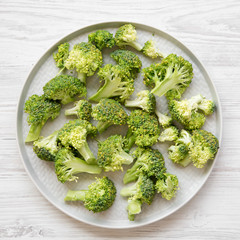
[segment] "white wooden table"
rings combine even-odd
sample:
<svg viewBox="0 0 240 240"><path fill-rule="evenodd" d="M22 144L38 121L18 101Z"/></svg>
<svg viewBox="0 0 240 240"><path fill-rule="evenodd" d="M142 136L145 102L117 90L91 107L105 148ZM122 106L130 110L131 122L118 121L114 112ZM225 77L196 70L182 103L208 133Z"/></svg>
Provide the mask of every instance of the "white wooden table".
<svg viewBox="0 0 240 240"><path fill-rule="evenodd" d="M37 1L25 0L19 1L15 0L9 1L0 0L0 93L0 235L3 239L17 237L29 237L36 238L40 237L64 239L74 238L79 239L145 239L240 239L240 102L240 0L205 0L199 1L181 0L163 1L151 0L147 1L137 0L95 0L69 1L65 0ZM222 103L224 126L222 146L218 160L207 182L195 197L186 205L175 213L161 221L139 228L128 230L108 230L95 227L79 222L67 216L50 204L39 192L26 173L19 155L16 140L16 130L15 126L17 101L26 78L31 69L38 59L49 47L63 36L84 26L100 22L117 20L138 22L148 24L167 32L177 38L190 48L205 65L218 91Z"/></svg>

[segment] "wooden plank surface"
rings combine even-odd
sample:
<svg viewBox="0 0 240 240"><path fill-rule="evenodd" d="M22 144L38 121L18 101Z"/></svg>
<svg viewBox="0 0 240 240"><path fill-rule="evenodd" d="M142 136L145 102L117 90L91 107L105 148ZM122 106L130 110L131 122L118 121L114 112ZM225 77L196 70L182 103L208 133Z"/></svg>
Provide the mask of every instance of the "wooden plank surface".
<svg viewBox="0 0 240 240"><path fill-rule="evenodd" d="M34 239L40 237L64 239L74 238L83 239L186 239L240 239L240 143L240 79L240 1L236 0L193 1L187 0L158 1L154 0L145 1L139 0L105 0L59 1L55 0L47 1L14 0L8 1L0 0L0 74L1 78L0 111L0 232L0 238L32 237ZM18 99L25 80L33 65L48 48L63 36L81 27L100 22L118 20L144 23L168 32L188 46L205 65L218 91L222 104L224 128L222 146L218 160L206 184L192 200L177 212L161 221L139 228L127 230L107 230L87 225L70 218L51 205L38 191L26 173L19 155L16 140L16 108Z"/></svg>

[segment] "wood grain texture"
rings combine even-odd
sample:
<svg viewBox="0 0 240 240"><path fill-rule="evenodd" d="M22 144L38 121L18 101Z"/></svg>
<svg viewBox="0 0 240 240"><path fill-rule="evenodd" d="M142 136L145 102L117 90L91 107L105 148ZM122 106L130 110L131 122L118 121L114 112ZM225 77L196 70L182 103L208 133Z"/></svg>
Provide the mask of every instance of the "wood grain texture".
<svg viewBox="0 0 240 240"><path fill-rule="evenodd" d="M137 0L105 0L59 1L55 0L47 1L14 0L8 1L0 0L0 73L1 77L0 112L0 209L0 238L25 238L30 237L34 239L40 237L64 239L74 238L83 239L190 239L240 239L240 206L239 202L240 194L240 146L239 142L240 134L240 78L240 2L236 0L202 0L198 1L182 0L163 1L151 0L147 1ZM25 80L33 65L48 48L63 36L84 26L100 22L117 20L138 22L151 25L169 33L177 38L190 48L205 65L218 91L222 103L223 117L224 124L222 146L218 160L207 182L195 197L186 205L177 212L161 221L139 228L127 230L107 230L87 225L70 218L51 205L38 191L26 173L22 163L17 149L15 124L16 120L16 109L18 98Z"/></svg>

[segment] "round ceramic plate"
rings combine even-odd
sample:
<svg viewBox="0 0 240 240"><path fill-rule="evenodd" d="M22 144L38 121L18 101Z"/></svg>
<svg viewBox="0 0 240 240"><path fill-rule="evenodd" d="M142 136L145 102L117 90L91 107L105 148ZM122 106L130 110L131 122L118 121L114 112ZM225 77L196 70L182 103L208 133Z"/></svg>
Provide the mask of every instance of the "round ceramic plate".
<svg viewBox="0 0 240 240"><path fill-rule="evenodd" d="M24 111L24 102L33 94L42 95L42 87L60 71L55 65L52 55L56 51L59 44L68 41L71 49L74 44L87 40L88 34L99 29L105 29L115 34L117 28L126 23L123 22L107 22L86 27L72 33L62 39L49 49L40 59L36 64L29 75L24 86L19 100L17 116L17 135L18 143L23 162L28 173L35 184L42 194L54 205L63 212L72 217L83 222L102 227L109 228L128 228L142 226L164 218L173 213L184 205L196 194L206 181L212 170L215 160L210 162L202 169L198 169L191 165L185 168L179 166L172 163L168 158L167 150L170 144L163 144L157 143L152 147L159 149L165 158L166 166L169 172L178 176L180 189L175 198L169 201L162 199L160 195L156 195L154 201L151 206L143 204L141 214L136 216L135 221L131 222L128 220L126 208L127 204L127 199L119 195L120 190L123 186L122 180L126 166L123 172L104 173L99 176L105 175L113 180L117 188L118 193L115 201L112 207L104 212L95 214L85 209L82 203L64 203L64 197L69 189L76 190L85 189L95 179L96 175L84 174L79 174L79 182L75 182L62 184L57 179L54 170L54 163L43 161L37 158L32 149L32 144L25 144L24 141L27 135L29 128L27 121L27 115ZM174 53L184 57L192 63L194 71L194 77L190 86L183 95L183 98L188 98L199 93L208 98L212 99L216 104L216 110L214 114L208 117L203 128L213 133L221 142L222 126L222 119L219 99L215 88L206 71L203 66L193 53L180 42L168 34L155 28L141 24L133 23L136 28L138 35L138 41L142 44L148 40L153 39L162 53L167 54ZM63 107L60 116L53 121L49 120L43 129L41 135L47 136L57 129L61 128L63 124L71 119L64 116L64 110L71 107L72 103ZM111 135L116 133L126 135L126 127L112 126L105 133L98 137L100 141ZM99 86L99 80L95 75L87 80L88 97L96 92ZM167 112L167 103L165 97L157 98L157 108L162 112ZM146 88L143 83L141 73L135 81L135 93ZM104 63L115 63L108 55L116 48L112 49L104 49L103 53ZM140 53L137 53L143 63L143 67L147 67L154 61L144 56ZM96 156L97 153L97 145L96 141L90 140L89 145Z"/></svg>

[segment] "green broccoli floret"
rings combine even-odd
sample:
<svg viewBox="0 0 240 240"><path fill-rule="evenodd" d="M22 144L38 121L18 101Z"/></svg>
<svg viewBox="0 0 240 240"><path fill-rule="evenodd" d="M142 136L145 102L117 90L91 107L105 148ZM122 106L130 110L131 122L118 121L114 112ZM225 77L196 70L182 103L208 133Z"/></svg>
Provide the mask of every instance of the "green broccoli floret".
<svg viewBox="0 0 240 240"><path fill-rule="evenodd" d="M65 111L65 115L67 116L71 115L75 115L80 119L89 121L91 117L92 107L91 103L86 100L80 100L77 102L75 102L74 107Z"/></svg>
<svg viewBox="0 0 240 240"><path fill-rule="evenodd" d="M117 125L122 125L126 124L128 118L127 114L123 108L120 103L112 99L103 99L94 107L93 108L92 113L92 117L96 120L98 121L97 128L98 132L101 133L107 129L109 127L114 124Z"/></svg>
<svg viewBox="0 0 240 240"><path fill-rule="evenodd" d="M172 123L172 117L171 117L166 114L164 114L156 110L155 113L157 115L160 126L162 126L164 128L169 127Z"/></svg>
<svg viewBox="0 0 240 240"><path fill-rule="evenodd" d="M89 43L81 42L81 43L74 45L73 49L70 52L68 57L65 61L64 65L67 69L71 70L75 69L78 74L78 78L83 82L85 82L87 76L92 76L99 67L101 67L102 63L103 63L101 51L94 46L93 44Z"/></svg>
<svg viewBox="0 0 240 240"><path fill-rule="evenodd" d="M44 93L44 97L48 99L57 100L61 101L62 104L67 104L75 100L75 97L79 97L86 96L87 92L85 83L81 82L79 79L69 75L59 75L47 82L43 88Z"/></svg>
<svg viewBox="0 0 240 240"><path fill-rule="evenodd" d="M134 26L131 24L126 24L122 26L116 31L115 38L116 45L121 48L123 48L126 46L130 46L137 50L137 51L141 51L142 47L142 45L141 44L137 42L137 33Z"/></svg>
<svg viewBox="0 0 240 240"><path fill-rule="evenodd" d="M153 177L156 179L161 179L165 176L163 175L166 171L166 169L164 160L163 156L157 149L145 148L140 148L138 147L133 153L133 154L136 159L136 161L132 167L132 168L128 169L124 176L123 180L124 184L137 180L140 175L143 174L148 176L149 177Z"/></svg>
<svg viewBox="0 0 240 240"><path fill-rule="evenodd" d="M65 43L64 43L58 46L58 52L53 54L53 57L56 63L56 66L61 69L63 69L65 65L63 64L65 64L65 60L68 58L69 54L69 48L70 46L68 42L67 42Z"/></svg>
<svg viewBox="0 0 240 240"><path fill-rule="evenodd" d="M164 173L164 178L160 179L158 179L155 186L158 193L161 193L162 198L169 200L174 197L175 197L177 190L179 189L178 184L178 180L177 176L169 173Z"/></svg>
<svg viewBox="0 0 240 240"><path fill-rule="evenodd" d="M94 126L89 122L85 120L75 119L77 120L70 121L67 123L59 130L58 135L58 142L59 140L64 147L69 148L74 147L81 155L87 163L92 164L96 164L96 160L88 145L87 140L87 135L90 135L95 136L97 132L97 130L95 126Z"/></svg>
<svg viewBox="0 0 240 240"><path fill-rule="evenodd" d="M190 149L189 154L195 167L199 168L203 168L206 164L208 160L213 160L217 152L219 147L219 143L217 138L211 133L205 130L194 130L192 133L192 142L190 146Z"/></svg>
<svg viewBox="0 0 240 240"><path fill-rule="evenodd" d="M93 211L95 213L104 211L111 207L115 199L116 195L116 188L113 183L109 178L104 176L105 177L95 179L97 180L88 186L88 190L81 190L75 191L69 190L65 198L65 201L83 201L85 206L89 211Z"/></svg>
<svg viewBox="0 0 240 240"><path fill-rule="evenodd" d="M98 75L100 78L104 83L104 85L98 89L97 93L96 93L88 99L97 102L104 98L116 98L121 102L128 98L134 91L134 80L131 76L130 72L124 66L108 64L99 70Z"/></svg>
<svg viewBox="0 0 240 240"><path fill-rule="evenodd" d="M63 183L67 181L77 181L78 177L76 175L79 173L100 174L102 170L99 166L95 165L91 165L87 163L83 160L77 157L75 157L72 151L68 149L64 148L62 148L58 153L56 156L55 167L55 172L59 181Z"/></svg>
<svg viewBox="0 0 240 240"><path fill-rule="evenodd" d="M154 198L155 194L155 186L152 180L146 176L141 174L136 182L132 185L128 187L125 187L121 190L120 195L124 197L129 197L128 200L128 204L127 209L128 213L128 217L130 221L134 221L135 215L140 213L141 211L141 207L143 203L147 203L149 205L151 204Z"/></svg>
<svg viewBox="0 0 240 240"><path fill-rule="evenodd" d="M139 73L142 66L142 63L138 56L134 53L128 50L123 50L119 49L121 50L116 50L109 55L116 61L118 65L122 66L130 71L132 78L136 78L138 73Z"/></svg>
<svg viewBox="0 0 240 240"><path fill-rule="evenodd" d="M134 158L123 150L123 139L121 135L114 135L109 137L104 141L98 143L98 151L97 164L106 171L114 171L123 170L122 166L123 164L127 164L128 165L132 163L133 159Z"/></svg>
<svg viewBox="0 0 240 240"><path fill-rule="evenodd" d="M135 110L133 111L132 111L128 118L127 123L129 128L127 134L125 138L125 150L128 151L130 150L134 143L140 147L151 146L155 143L156 143L158 138L160 134L160 129L156 115L150 114L142 110Z"/></svg>
<svg viewBox="0 0 240 240"><path fill-rule="evenodd" d="M157 48L154 41L152 40L150 40L146 42L145 43L141 51L143 52L143 54L153 59L157 58L158 57L162 58L164 57L162 53Z"/></svg>
<svg viewBox="0 0 240 240"><path fill-rule="evenodd" d="M158 139L158 141L162 142L169 141L174 141L178 139L178 135L179 133L177 128L173 126L171 126L166 128L161 132L161 133Z"/></svg>
<svg viewBox="0 0 240 240"><path fill-rule="evenodd" d="M33 149L36 154L40 159L48 161L55 161L56 156L58 152L59 148L57 144L57 137L58 131L55 131L55 132L48 136L44 138L45 137L40 137L38 140L34 141L33 145Z"/></svg>
<svg viewBox="0 0 240 240"><path fill-rule="evenodd" d="M156 105L156 100L154 95L152 94L147 90L144 90L137 93L137 98L134 100L126 100L124 104L125 104L126 107L135 107L140 108L149 113L153 113L155 111Z"/></svg>
<svg viewBox="0 0 240 240"><path fill-rule="evenodd" d="M111 48L115 45L115 41L113 36L114 35L109 32L105 30L96 30L98 31L89 34L88 37L88 42L93 44L100 50L102 50L104 48Z"/></svg>
<svg viewBox="0 0 240 240"><path fill-rule="evenodd" d="M186 60L182 57L174 54L171 54L164 58L161 63L153 64L149 67L143 69L144 83L149 86L154 86L151 92L156 95L160 97L164 95L170 100L173 99L179 99L183 93L190 84L193 77L193 73L192 64Z"/></svg>
<svg viewBox="0 0 240 240"><path fill-rule="evenodd" d="M43 95L41 97L35 94L31 96L30 96L26 102L25 101L25 106L24 108L25 112L29 114L27 120L28 124L31 125L30 128L28 135L25 141L26 142L30 142L34 141L38 139L40 135L42 127L43 127L49 118L54 119L59 115L61 108L61 104L55 101L50 100L46 99Z"/></svg>

